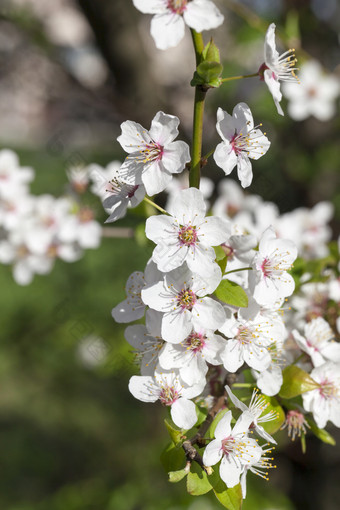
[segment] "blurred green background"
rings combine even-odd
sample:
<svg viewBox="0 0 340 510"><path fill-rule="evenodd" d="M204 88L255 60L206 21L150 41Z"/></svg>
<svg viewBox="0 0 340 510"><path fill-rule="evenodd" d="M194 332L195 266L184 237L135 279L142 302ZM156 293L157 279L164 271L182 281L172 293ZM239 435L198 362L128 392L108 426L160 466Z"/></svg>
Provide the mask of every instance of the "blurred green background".
<svg viewBox="0 0 340 510"><path fill-rule="evenodd" d="M125 298L124 285L131 271L143 270L153 246L137 244L131 239L104 239L99 250L88 250L78 263L68 264L58 261L50 276L36 276L30 287L17 286L8 267L0 266L1 351L0 360L0 509L13 510L213 510L221 508L210 494L198 499L186 496L184 482L171 486L158 458L168 439L163 425L164 411L159 405L148 405L134 400L127 390L128 377L138 372L123 334L125 326L114 324L110 309ZM181 117L182 137L190 140L192 91L188 85L194 66L189 36L178 49L157 53L149 34L149 18L135 11L130 1L59 0L52 3L35 0L17 0L0 4L0 145L18 151L22 165L33 165L37 175L31 191L59 196L65 191L67 169L75 163L86 164L94 161L101 164L124 157L114 139L119 135L119 124L128 118L148 125L159 108ZM311 206L320 200L331 200L335 207L334 236L339 234L340 206L339 173L339 117L325 123L312 119L297 123L277 115L271 96L258 80L235 82L209 94L205 127L207 152L217 141L214 125L217 105L229 111L238 101L247 101L257 120L263 122L272 144L267 156L254 164L254 184L249 190L279 204L282 213L300 206ZM250 6L257 15L246 20L230 9L230 2L216 2L226 16L226 26L216 31L216 41L225 60L225 76L256 71L262 62L263 34L272 20L284 31L287 27L291 38L332 71L339 62L336 21L340 11L337 2L303 0L238 2ZM306 456L302 456L300 445L289 442L282 431L271 481L250 479L245 510L338 510L340 457L338 449L308 439ZM134 214L119 222L119 226L137 227L142 219ZM217 182L223 176L210 162L203 171ZM106 221L100 204L93 199L99 220Z"/></svg>

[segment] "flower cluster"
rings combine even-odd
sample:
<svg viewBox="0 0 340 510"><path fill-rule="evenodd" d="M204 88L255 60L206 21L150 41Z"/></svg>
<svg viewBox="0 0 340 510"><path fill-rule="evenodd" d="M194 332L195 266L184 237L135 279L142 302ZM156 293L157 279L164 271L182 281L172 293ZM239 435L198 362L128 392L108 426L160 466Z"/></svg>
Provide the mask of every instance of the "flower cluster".
<svg viewBox="0 0 340 510"><path fill-rule="evenodd" d="M119 219L128 207L137 205L144 196L167 191L168 197L165 209L151 202L162 214L154 214L146 220L145 235L155 246L144 272L138 271L130 275L126 287L126 299L113 308L112 315L118 323L128 323L145 317L145 324L127 325L124 337L133 348L140 372L130 378L129 389L134 398L151 403L158 401L169 409L173 442L184 447L189 467L194 459L209 476L211 466L218 464L219 475L228 491L241 484L242 497L246 497L246 476L249 471L267 479L273 458L268 456L276 442L272 435L279 429L287 428L289 436L303 439L308 430L319 431L330 421L340 427L340 356L339 329L340 292L339 267L322 266L322 283L316 282L308 271L319 263L319 258L329 259L331 232L328 223L334 213L331 204L322 201L312 209L300 208L282 215L273 203L265 202L258 196L246 195L242 189L250 185L253 177L251 159L257 160L269 150L270 142L261 129L262 124L255 125L249 106L241 101L230 113L218 107L216 128L221 141L207 156L196 162L185 142L177 141L179 118L158 111L148 131L133 121L124 121L118 141L128 154L122 165L115 170L114 186L107 186L103 202L110 215L107 221ZM192 29L194 42L199 32L219 25L224 18L208 0L179 1L153 0L146 2L134 0L135 6L144 13L152 14L151 33L158 48L163 49L176 45L182 37L185 23ZM272 22L266 33L264 61L257 74L269 87L278 111L282 115L280 85L287 81L297 83L294 49L278 55L275 40L275 26ZM210 42L201 54L193 81L199 96L227 81L218 77L209 81L211 74L220 72L219 53ZM176 175L188 168L192 174L210 155L227 177L236 166L240 186L226 177L218 184L218 197L212 205L209 201L214 187L210 180L201 181L199 190L197 180ZM246 397L238 398L238 388L247 388ZM266 441L262 446L252 436L253 432ZM204 447L202 458L194 447ZM289 309L284 303L292 296ZM187 466L181 473L181 477L188 474ZM322 288L323 296L315 296ZM298 396L300 401L289 401Z"/></svg>
<svg viewBox="0 0 340 510"><path fill-rule="evenodd" d="M0 262L12 265L14 280L21 285L26 285L31 282L35 274L47 274L52 270L55 260L59 258L67 262L72 262L81 258L84 249L97 248L101 240L101 225L94 220L94 214L91 208L82 205L70 195L58 198L48 194L37 196L30 193L29 184L34 178L33 168L21 167L17 155L12 151L3 149L0 153ZM86 185L86 178L78 173L73 183L78 192Z"/></svg>

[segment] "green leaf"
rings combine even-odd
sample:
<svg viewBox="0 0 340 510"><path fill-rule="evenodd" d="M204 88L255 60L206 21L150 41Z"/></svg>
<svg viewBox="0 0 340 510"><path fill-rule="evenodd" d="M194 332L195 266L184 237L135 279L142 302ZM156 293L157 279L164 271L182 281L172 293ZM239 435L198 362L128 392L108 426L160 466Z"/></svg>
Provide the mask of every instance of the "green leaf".
<svg viewBox="0 0 340 510"><path fill-rule="evenodd" d="M334 438L324 429L322 429L318 428L314 421L310 418L305 418L310 427L311 430L314 434L317 437L322 441L327 444L329 444L333 446L337 444Z"/></svg>
<svg viewBox="0 0 340 510"><path fill-rule="evenodd" d="M222 276L225 272L225 271L227 264L227 257L224 258L224 259L217 261L217 263L219 266L222 272Z"/></svg>
<svg viewBox="0 0 340 510"><path fill-rule="evenodd" d="M309 374L300 368L294 365L286 367L283 371L283 384L279 393L279 396L283 398L289 399L297 396L308 391L318 388L319 386L310 376Z"/></svg>
<svg viewBox="0 0 340 510"><path fill-rule="evenodd" d="M212 38L207 45L205 47L202 53L203 61L215 62L220 63L220 52L218 48L215 44Z"/></svg>
<svg viewBox="0 0 340 510"><path fill-rule="evenodd" d="M201 407L197 405L196 405L197 423L196 421L195 427L199 427L203 422L206 418L208 413L208 409L205 407Z"/></svg>
<svg viewBox="0 0 340 510"><path fill-rule="evenodd" d="M209 428L209 436L212 440L214 437L216 436L214 436L217 425L219 422L221 420L228 410L229 409L222 409L224 410L220 410L215 417Z"/></svg>
<svg viewBox="0 0 340 510"><path fill-rule="evenodd" d="M215 292L216 297L222 301L230 305L238 307L248 307L248 298L246 293L242 287L233 282L229 280L222 280Z"/></svg>
<svg viewBox="0 0 340 510"><path fill-rule="evenodd" d="M177 448L171 441L165 448L161 454L160 459L164 469L168 472L174 471L182 469L186 462L185 454L182 448Z"/></svg>
<svg viewBox="0 0 340 510"><path fill-rule="evenodd" d="M260 397L264 399L269 404L263 412L263 416L272 411L272 412L276 414L276 418L270 421L262 423L261 424L267 433L273 434L279 430L283 424L285 420L285 413L281 406L278 402L274 397L269 397L265 395L261 394Z"/></svg>
<svg viewBox="0 0 340 510"><path fill-rule="evenodd" d="M191 466L190 474L188 472L187 483L187 489L188 493L194 496L197 496L205 494L211 490L212 490L212 486L209 481L207 473L195 462Z"/></svg>
<svg viewBox="0 0 340 510"><path fill-rule="evenodd" d="M184 434L183 436L183 431L174 427L169 421L165 419L164 422L171 438L174 444L177 446L182 444L185 438Z"/></svg>
<svg viewBox="0 0 340 510"><path fill-rule="evenodd" d="M242 501L243 501L241 488L240 484L228 489L225 483L221 479L219 475L219 470L216 466L213 474L209 478L210 482L213 486L213 490L216 496L219 501L226 509L231 510L240 510L242 506Z"/></svg>
<svg viewBox="0 0 340 510"><path fill-rule="evenodd" d="M216 262L217 262L226 258L226 256L225 252L221 246L217 246L213 248L215 249L214 250L216 255Z"/></svg>
<svg viewBox="0 0 340 510"><path fill-rule="evenodd" d="M185 467L184 469L183 469L176 471L172 471L168 473L169 477L169 482L174 483L176 483L182 480L188 473L188 472Z"/></svg>

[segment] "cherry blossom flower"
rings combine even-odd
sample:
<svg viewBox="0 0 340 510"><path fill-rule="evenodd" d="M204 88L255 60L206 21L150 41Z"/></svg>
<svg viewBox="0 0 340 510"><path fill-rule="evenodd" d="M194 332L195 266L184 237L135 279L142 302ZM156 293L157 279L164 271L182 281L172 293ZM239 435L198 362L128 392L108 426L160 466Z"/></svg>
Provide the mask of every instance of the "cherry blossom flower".
<svg viewBox="0 0 340 510"><path fill-rule="evenodd" d="M154 377L148 376L132 376L129 382L129 390L135 398L144 402L155 402L158 400L165 406L171 406L171 417L174 423L179 427L187 430L193 427L197 421L197 417L195 405L190 399L199 395L204 388L205 382L190 386L184 384L179 375L174 372L157 372L156 370Z"/></svg>
<svg viewBox="0 0 340 510"><path fill-rule="evenodd" d="M233 429L231 429L232 412L228 411L219 422L216 427L215 434L215 439L210 442L206 448L203 455L203 462L205 466L212 466L216 464L221 460L219 471L221 478L229 488L233 487L239 483L241 474L244 472L245 467L257 463L260 459L262 454L262 450L255 440L248 438L247 433L253 417L248 413L242 413L238 419Z"/></svg>
<svg viewBox="0 0 340 510"><path fill-rule="evenodd" d="M314 60L310 60L303 64L299 73L300 86L298 87L291 83L284 83L282 88L284 96L289 100L288 105L288 114L295 120L300 121L305 119L312 115L320 121L326 121L332 118L336 112L336 100L340 92L340 86L339 79L332 75L328 75L324 73L320 64Z"/></svg>
<svg viewBox="0 0 340 510"><path fill-rule="evenodd" d="M207 295L215 290L221 280L221 272L218 266L215 272L205 279L198 275L193 273L184 265L165 274L161 280L142 289L141 295L143 302L151 308L158 311L163 312L162 325L162 338L168 342L175 343L180 343L192 332L192 322L194 318L203 326L214 331L222 325L225 319L225 313L222 305Z"/></svg>
<svg viewBox="0 0 340 510"><path fill-rule="evenodd" d="M292 332L295 340L299 347L311 357L313 365L317 367L328 361L332 361L338 363L340 362L340 344L334 340L334 333L327 321L325 321L322 317L318 317L307 323L304 328L304 337L296 330Z"/></svg>
<svg viewBox="0 0 340 510"><path fill-rule="evenodd" d="M190 386L204 380L208 369L207 363L213 365L217 365L221 364L219 353L223 348L225 344L225 340L219 335L213 333L213 331L206 329L195 320L193 322L193 328L190 334L179 344L166 343L163 348L159 356L159 363L162 368L166 369L170 369L174 368L179 370L179 373L183 381Z"/></svg>
<svg viewBox="0 0 340 510"><path fill-rule="evenodd" d="M338 363L327 362L313 369L310 375L316 382L317 387L314 389L302 394L303 404L304 409L308 412L312 412L315 422L319 428L324 428L328 420L332 422L335 426L340 427L340 364Z"/></svg>
<svg viewBox="0 0 340 510"><path fill-rule="evenodd" d="M119 178L119 171L122 163L116 160L111 162L104 168L97 164L90 164L87 168L87 172L90 180L92 184L90 189L92 193L96 195L103 201L111 194L109 190L111 180L114 178Z"/></svg>
<svg viewBox="0 0 340 510"><path fill-rule="evenodd" d="M216 28L223 23L224 17L220 12L212 1L208 0L133 0L134 6L143 13L154 14L151 23L151 34L155 42L157 48L163 50L176 46L184 36L185 30L185 24L199 32Z"/></svg>
<svg viewBox="0 0 340 510"><path fill-rule="evenodd" d="M217 165L224 170L225 174L229 175L235 166L237 166L238 177L243 188L247 187L251 184L253 175L252 168L249 158L257 160L266 153L271 143L258 127L254 125L253 118L250 109L246 103L239 103L234 107L232 116L220 108L217 110L217 121L216 128L223 141L217 146L213 156Z"/></svg>
<svg viewBox="0 0 340 510"><path fill-rule="evenodd" d="M265 38L264 55L264 59L265 61L260 68L259 73L261 77L266 83L272 95L279 114L284 115L283 111L279 103L282 98L282 94L280 90L280 82L286 81L297 82L297 77L295 73L297 69L295 65L297 61L294 54L295 49L290 49L282 54L280 56L276 49L275 36L275 30L276 26L273 22L268 28Z"/></svg>
<svg viewBox="0 0 340 510"><path fill-rule="evenodd" d="M224 324L218 330L228 338L224 351L221 354L224 367L230 372L234 373L246 362L248 366L261 372L267 369L271 363L270 346L275 343L276 337L280 332L277 323L261 316L250 304L249 308L253 310L253 318L244 319L238 313L238 318L232 316L226 320Z"/></svg>
<svg viewBox="0 0 340 510"><path fill-rule="evenodd" d="M250 272L250 285L254 297L257 302L262 305L270 305L278 300L291 295L294 291L295 285L293 277L287 271L291 268L293 263L297 256L297 249L295 245L292 241L285 239L277 239L273 227L269 227L263 234L259 244L259 250L256 254L252 263L253 271Z"/></svg>
<svg viewBox="0 0 340 510"><path fill-rule="evenodd" d="M260 424L266 422L271 421L277 418L277 413L273 411L268 412L270 413L263 414L266 408L269 404L263 396L259 395L257 389L254 390L250 401L249 406L248 406L238 399L233 393L228 385L226 385L225 388L227 392L230 399L235 406L243 412L248 413L252 417L252 421L250 427L254 429L261 437L272 443L277 444L275 440L264 429Z"/></svg>
<svg viewBox="0 0 340 510"><path fill-rule="evenodd" d="M230 229L227 221L216 217L205 217L206 209L205 203L201 192L193 187L180 192L172 205L171 216L161 215L149 217L146 222L146 236L157 244L152 256L159 270L165 272L171 271L186 262L190 270L205 275L209 275L215 271L215 250L211 247L219 245L229 237Z"/></svg>
<svg viewBox="0 0 340 510"><path fill-rule="evenodd" d="M147 194L151 196L162 191L168 185L172 178L172 174L181 172L190 160L189 147L184 141L173 141L178 135L179 119L175 116L158 112L151 123L151 127L149 131L145 130L141 125L132 121L126 121L121 124L122 133L117 140L125 151L129 153L120 169L120 178L124 181L133 184L144 184Z"/></svg>

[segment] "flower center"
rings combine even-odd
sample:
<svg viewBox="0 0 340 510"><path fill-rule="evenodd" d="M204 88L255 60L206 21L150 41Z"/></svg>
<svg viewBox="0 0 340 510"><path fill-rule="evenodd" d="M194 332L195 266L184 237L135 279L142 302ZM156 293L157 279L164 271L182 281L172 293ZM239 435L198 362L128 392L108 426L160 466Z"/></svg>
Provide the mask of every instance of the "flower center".
<svg viewBox="0 0 340 510"><path fill-rule="evenodd" d="M161 159L163 155L163 145L162 147L159 143L153 142L149 142L151 143L146 143L140 151L139 151L141 155L138 159L144 164L161 160Z"/></svg>
<svg viewBox="0 0 340 510"><path fill-rule="evenodd" d="M239 326L237 334L235 338L243 345L249 344L253 342L255 338L256 338L254 334L248 327L244 326Z"/></svg>
<svg viewBox="0 0 340 510"><path fill-rule="evenodd" d="M319 391L321 396L327 400L330 400L338 397L338 389L333 382L326 379L324 381L320 383L320 386Z"/></svg>
<svg viewBox="0 0 340 510"><path fill-rule="evenodd" d="M191 246L196 244L198 235L197 237L196 227L190 225L188 226L181 226L181 227L178 233L178 238L181 244L182 245L187 246Z"/></svg>
<svg viewBox="0 0 340 510"><path fill-rule="evenodd" d="M222 448L224 455L228 456L229 455L234 451L236 442L234 438L231 436L228 437L222 440Z"/></svg>
<svg viewBox="0 0 340 510"><path fill-rule="evenodd" d="M295 410L291 410L287 413L285 422L280 430L282 430L288 427L288 436L294 441L296 436L301 438L301 433L306 434L306 427L310 428L309 424L306 421L304 415L300 412Z"/></svg>
<svg viewBox="0 0 340 510"><path fill-rule="evenodd" d="M207 337L197 332L193 332L186 339L185 338L184 345L187 349L187 350L191 350L194 354L201 352L205 345L206 338Z"/></svg>
<svg viewBox="0 0 340 510"><path fill-rule="evenodd" d="M177 390L173 387L167 386L168 387L163 387L160 394L159 399L163 405L167 406L171 406L179 397L179 394Z"/></svg>
<svg viewBox="0 0 340 510"><path fill-rule="evenodd" d="M236 130L234 135L230 141L232 148L237 156L244 151L248 156L253 158L256 153L264 155L263 148L258 141L267 133L261 133L263 132L256 133L257 128L261 127L263 125L261 123L248 131L247 125L244 126L244 129L237 134ZM245 131L244 134L242 131ZM249 125L249 121L247 124Z"/></svg>
<svg viewBox="0 0 340 510"><path fill-rule="evenodd" d="M187 4L188 0L168 0L168 2L167 6L173 13L178 14L183 14L187 7Z"/></svg>
<svg viewBox="0 0 340 510"><path fill-rule="evenodd" d="M191 289L183 288L180 292L177 297L177 304L183 309L185 309L191 311L196 302L196 296L194 292Z"/></svg>

